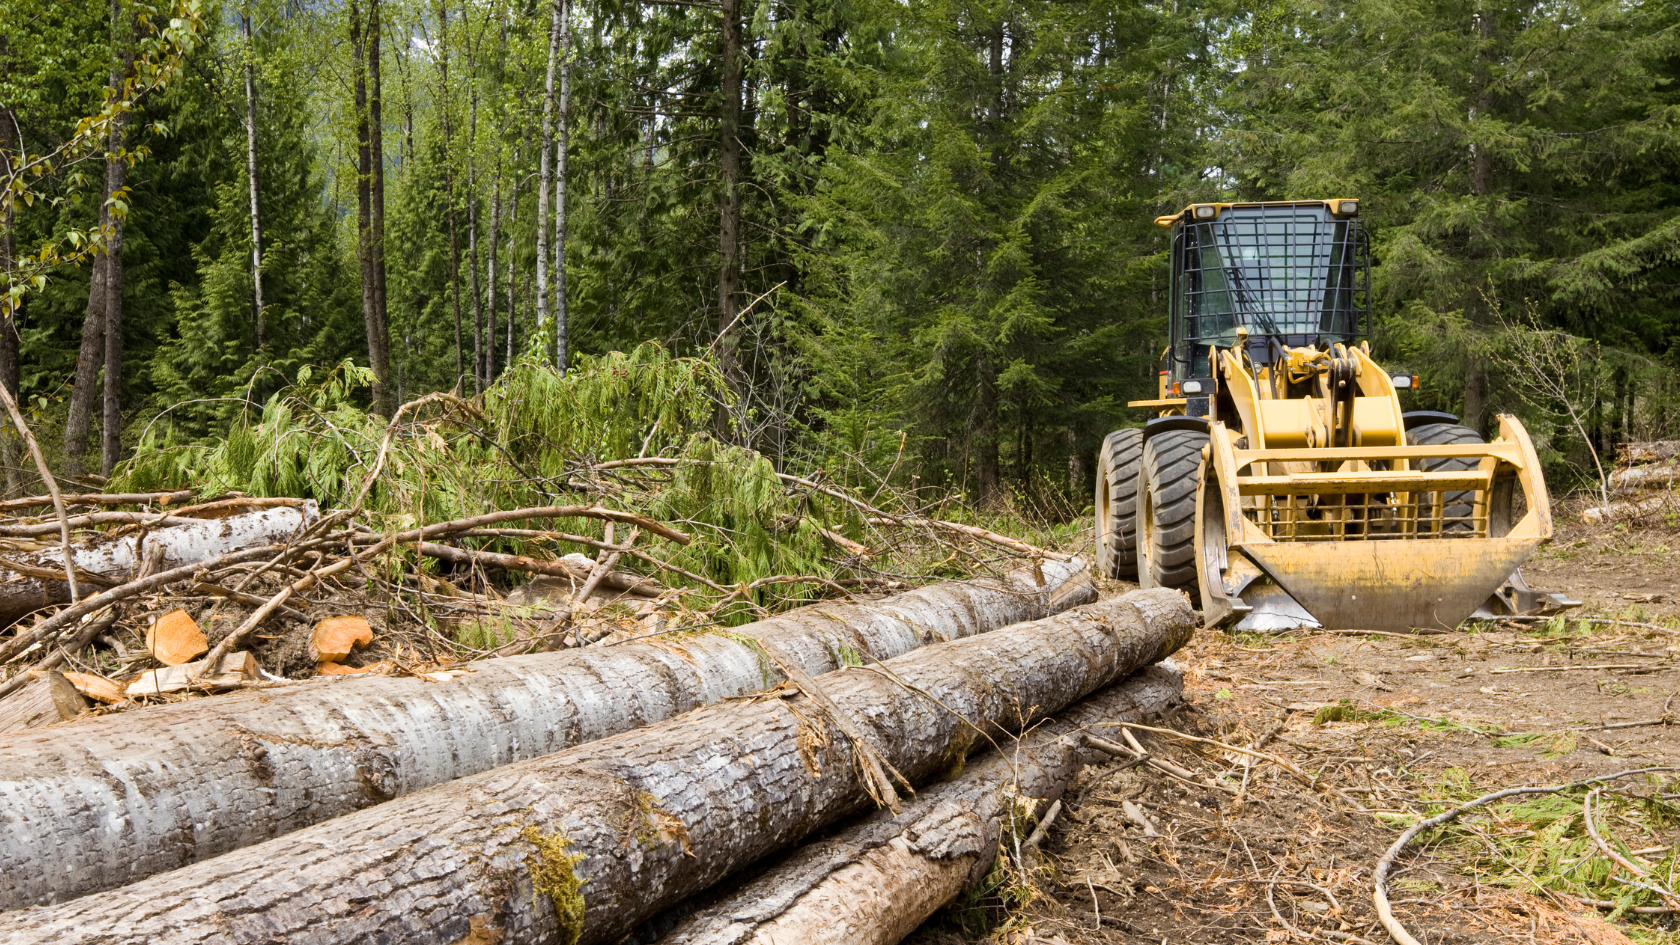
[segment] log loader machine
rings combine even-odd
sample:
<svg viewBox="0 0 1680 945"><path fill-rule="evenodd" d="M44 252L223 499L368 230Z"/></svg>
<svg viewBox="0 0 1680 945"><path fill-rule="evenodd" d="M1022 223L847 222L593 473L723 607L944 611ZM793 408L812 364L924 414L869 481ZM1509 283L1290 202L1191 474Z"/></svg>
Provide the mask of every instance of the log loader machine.
<svg viewBox="0 0 1680 945"><path fill-rule="evenodd" d="M1418 386L1412 372L1386 370L1370 357L1369 247L1356 198L1262 203L1200 203L1156 220L1171 236L1170 335L1154 399L1130 402L1150 414L1143 426L1109 433L1099 453L1095 510L1098 566L1104 575L1184 590L1199 599L1207 625L1260 631L1304 627L1367 630L1453 629L1470 616L1549 615L1579 603L1528 588L1518 568L1552 531L1549 498L1534 448L1519 419L1502 415L1491 443L1447 413L1404 410L1400 393Z"/></svg>

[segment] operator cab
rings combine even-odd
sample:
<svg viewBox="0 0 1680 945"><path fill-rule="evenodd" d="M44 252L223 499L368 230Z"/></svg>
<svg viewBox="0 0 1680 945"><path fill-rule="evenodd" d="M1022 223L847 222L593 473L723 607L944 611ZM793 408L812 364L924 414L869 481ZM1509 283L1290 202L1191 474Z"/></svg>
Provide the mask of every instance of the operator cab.
<svg viewBox="0 0 1680 945"><path fill-rule="evenodd" d="M1349 346L1369 335L1369 257L1367 233L1357 218L1359 202L1351 198L1316 201L1192 204L1177 215L1158 217L1155 223L1172 229L1172 287L1170 309L1170 343L1162 373L1162 397L1188 395L1192 403L1217 387L1210 358L1213 348L1233 348L1246 330L1245 350L1256 369L1273 365L1287 348L1313 345L1324 351L1337 342Z"/></svg>

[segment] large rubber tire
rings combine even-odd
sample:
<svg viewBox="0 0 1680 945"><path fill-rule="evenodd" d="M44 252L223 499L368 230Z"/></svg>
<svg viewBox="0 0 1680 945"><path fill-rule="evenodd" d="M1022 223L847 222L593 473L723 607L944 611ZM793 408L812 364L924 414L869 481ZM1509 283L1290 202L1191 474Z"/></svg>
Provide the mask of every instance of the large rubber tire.
<svg viewBox="0 0 1680 945"><path fill-rule="evenodd" d="M1136 579L1137 569L1136 518L1138 479L1143 447L1142 431L1138 428L1113 431L1105 438L1098 455L1095 506L1096 555L1099 574L1107 578Z"/></svg>
<svg viewBox="0 0 1680 945"><path fill-rule="evenodd" d="M1416 426L1407 432L1407 443L1414 446L1439 445L1484 444L1485 440L1476 430L1457 424L1435 423ZM1447 523L1442 530L1445 535L1472 530L1467 518L1472 514L1475 498L1474 493L1467 491L1445 493L1443 518L1461 517L1467 520ZM1479 461L1468 458L1442 458L1425 460L1421 464L1424 471L1466 471L1476 469ZM1433 506L1426 503L1419 507L1419 532L1428 533L1427 522L1433 518Z"/></svg>
<svg viewBox="0 0 1680 945"><path fill-rule="evenodd" d="M1141 464L1138 543L1140 584L1145 587L1165 587L1185 590L1195 600L1199 600L1198 566L1195 557L1196 499L1201 473L1202 449L1210 440L1205 432L1172 429L1155 435L1145 442Z"/></svg>

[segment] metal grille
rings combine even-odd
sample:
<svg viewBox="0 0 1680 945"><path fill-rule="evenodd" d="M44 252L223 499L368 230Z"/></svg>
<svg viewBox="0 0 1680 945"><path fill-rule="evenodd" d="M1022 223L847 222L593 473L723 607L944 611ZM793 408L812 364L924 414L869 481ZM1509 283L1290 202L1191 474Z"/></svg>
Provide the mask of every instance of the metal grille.
<svg viewBox="0 0 1680 945"><path fill-rule="evenodd" d="M1480 538L1489 536L1485 496L1481 491L1454 490L1388 494L1378 494L1250 496L1244 498L1244 514L1274 541L1328 541Z"/></svg>
<svg viewBox="0 0 1680 945"><path fill-rule="evenodd" d="M1230 347L1237 342L1237 327L1246 327L1251 337L1251 356L1259 363L1271 363L1269 338L1295 348L1309 344L1350 343L1369 334L1369 265L1366 233L1357 221L1335 218L1322 203L1227 208L1216 221L1184 223L1174 245L1175 276L1173 346L1177 360L1194 374L1210 346Z"/></svg>

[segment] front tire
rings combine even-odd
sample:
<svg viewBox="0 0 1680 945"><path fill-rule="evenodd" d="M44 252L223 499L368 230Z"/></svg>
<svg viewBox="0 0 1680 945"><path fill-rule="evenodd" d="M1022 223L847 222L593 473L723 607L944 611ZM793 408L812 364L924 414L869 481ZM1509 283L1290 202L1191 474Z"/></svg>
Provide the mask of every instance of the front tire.
<svg viewBox="0 0 1680 945"><path fill-rule="evenodd" d="M1418 425L1407 432L1408 445L1479 445L1487 442L1478 432L1463 425L1447 423L1435 423ZM1472 532L1471 517L1474 511L1475 493L1468 491L1451 491L1443 494L1443 518L1442 535ZM1423 460L1420 465L1425 472L1469 471L1477 468L1479 460L1471 458L1438 458ZM1433 512L1432 503L1420 504L1418 529L1420 533L1429 533L1432 529Z"/></svg>
<svg viewBox="0 0 1680 945"><path fill-rule="evenodd" d="M1199 601L1198 565L1195 551L1196 497L1201 477L1202 451L1209 441L1208 433L1190 430L1170 430L1154 435L1143 446L1139 492L1138 565L1140 586L1182 589Z"/></svg>
<svg viewBox="0 0 1680 945"><path fill-rule="evenodd" d="M1143 447L1142 431L1136 428L1113 431L1105 439L1099 452L1096 480L1095 515L1096 553L1099 574L1106 578L1135 579L1138 573L1136 528L1137 518L1137 494Z"/></svg>

